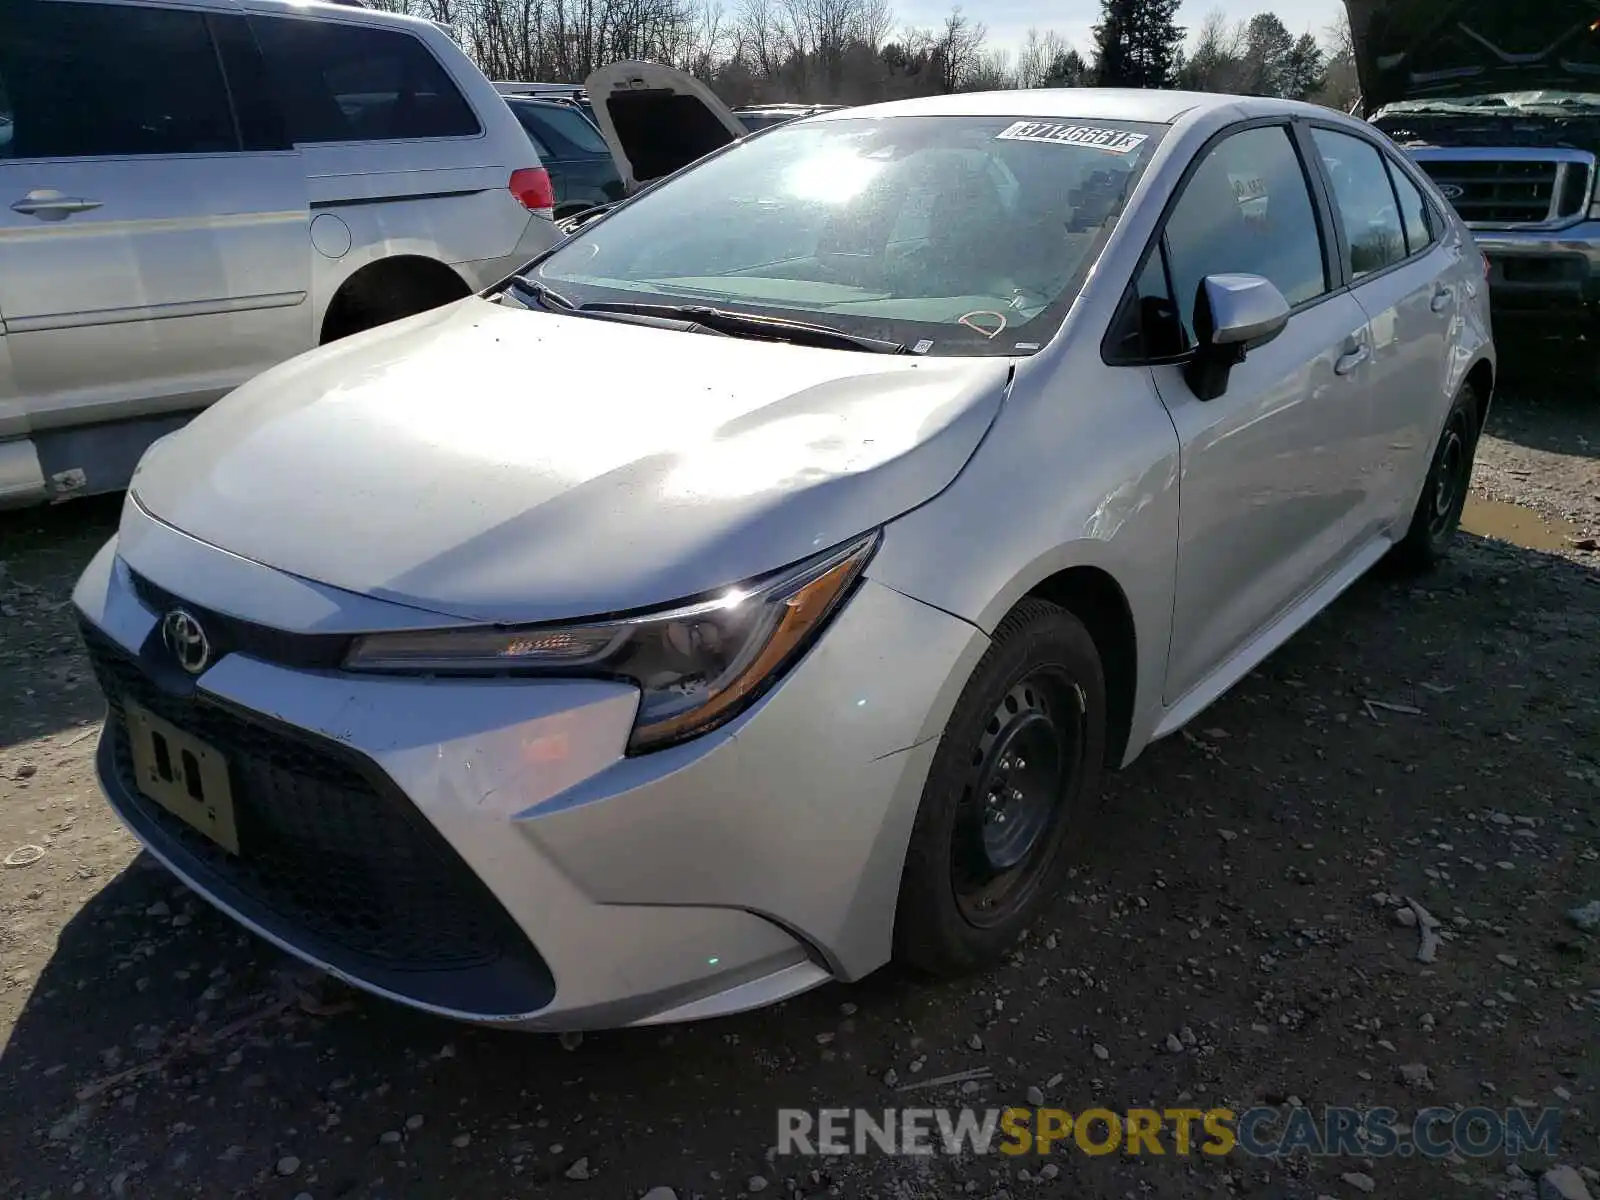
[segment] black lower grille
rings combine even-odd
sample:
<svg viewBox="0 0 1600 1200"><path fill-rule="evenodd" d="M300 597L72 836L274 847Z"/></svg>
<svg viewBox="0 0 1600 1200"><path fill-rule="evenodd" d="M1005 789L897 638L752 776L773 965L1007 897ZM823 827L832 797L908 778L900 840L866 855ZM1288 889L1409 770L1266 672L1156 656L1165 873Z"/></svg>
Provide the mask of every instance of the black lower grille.
<svg viewBox="0 0 1600 1200"><path fill-rule="evenodd" d="M102 749L102 766L130 823L202 886L290 944L389 991L474 1012L531 1011L548 1003L551 992L548 969L501 905L411 803L370 763L338 744L284 730L196 696L176 696L149 676L138 662L85 628L91 663L108 699L110 735ZM227 759L240 853L232 855L138 791L123 708L128 699L216 749ZM441 981L421 987L402 976L421 972L478 980L469 997L448 985L449 1000L432 997ZM513 993L484 1008L485 993L504 993L510 984Z"/></svg>

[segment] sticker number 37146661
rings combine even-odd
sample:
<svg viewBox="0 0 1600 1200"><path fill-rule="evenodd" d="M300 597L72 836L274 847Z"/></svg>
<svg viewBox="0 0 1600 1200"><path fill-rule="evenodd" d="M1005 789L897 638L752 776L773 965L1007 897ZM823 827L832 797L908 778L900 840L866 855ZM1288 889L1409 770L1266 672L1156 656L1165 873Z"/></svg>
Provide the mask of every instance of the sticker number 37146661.
<svg viewBox="0 0 1600 1200"><path fill-rule="evenodd" d="M1149 135L1108 128L1037 121L1017 121L996 135L997 140L1023 141L1090 148L1123 155L1134 152L1148 140Z"/></svg>

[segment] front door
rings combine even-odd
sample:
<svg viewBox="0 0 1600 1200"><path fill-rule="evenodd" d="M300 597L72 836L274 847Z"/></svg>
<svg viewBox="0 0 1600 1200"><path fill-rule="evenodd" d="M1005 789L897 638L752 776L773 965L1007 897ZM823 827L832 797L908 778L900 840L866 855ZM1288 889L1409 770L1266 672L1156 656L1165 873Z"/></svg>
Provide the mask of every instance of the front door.
<svg viewBox="0 0 1600 1200"><path fill-rule="evenodd" d="M202 406L266 367L314 345L308 290L310 255L305 176L296 152L278 148L246 89L254 82L248 66L254 49L242 18L187 10L69 0L8 0L8 36L0 46L0 78L11 107L9 136L0 148L0 311L4 311L15 386L33 429ZM247 67L225 81L222 62Z"/></svg>
<svg viewBox="0 0 1600 1200"><path fill-rule="evenodd" d="M1334 292L1332 266L1297 143L1287 126L1263 125L1236 132L1209 149L1168 220L1163 243L1173 295L1191 345L1196 295L1208 274L1248 273L1273 281L1294 308L1287 329L1233 371L1227 393L1207 402L1197 398L1179 366L1155 367L1155 380L1182 442L1181 523L1172 637L1165 700L1174 705L1330 573L1354 550L1365 500L1356 463L1363 429L1370 351L1367 317L1348 292Z"/></svg>

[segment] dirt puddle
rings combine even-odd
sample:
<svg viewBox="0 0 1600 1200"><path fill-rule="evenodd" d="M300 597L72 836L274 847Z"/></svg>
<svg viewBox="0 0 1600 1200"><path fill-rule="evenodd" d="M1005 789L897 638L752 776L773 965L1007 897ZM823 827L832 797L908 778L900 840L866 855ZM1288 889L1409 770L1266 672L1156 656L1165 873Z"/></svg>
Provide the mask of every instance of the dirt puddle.
<svg viewBox="0 0 1600 1200"><path fill-rule="evenodd" d="M1580 536L1577 527L1561 519L1546 517L1535 511L1513 504L1471 496L1465 508L1461 527L1469 533L1504 541L1528 549L1548 551L1570 549Z"/></svg>

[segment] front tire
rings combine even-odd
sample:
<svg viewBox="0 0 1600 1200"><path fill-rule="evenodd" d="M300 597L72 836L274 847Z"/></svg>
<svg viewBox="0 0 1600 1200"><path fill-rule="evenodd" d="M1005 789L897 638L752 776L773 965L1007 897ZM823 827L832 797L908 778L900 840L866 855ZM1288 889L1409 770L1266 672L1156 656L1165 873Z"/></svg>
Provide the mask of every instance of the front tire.
<svg viewBox="0 0 1600 1200"><path fill-rule="evenodd" d="M1098 803L1106 742L1106 694L1102 664L1092 638L1073 614L1041 600L1026 600L998 625L991 645L963 691L936 750L911 837L896 912L895 955L900 962L937 976L958 976L997 959L1049 905Z"/></svg>
<svg viewBox="0 0 1600 1200"><path fill-rule="evenodd" d="M1469 493L1479 433L1478 419L1479 399L1475 385L1465 384L1453 402L1431 462L1422 493L1405 537L1395 546L1391 556L1394 565L1404 572L1417 573L1435 568L1449 556Z"/></svg>

